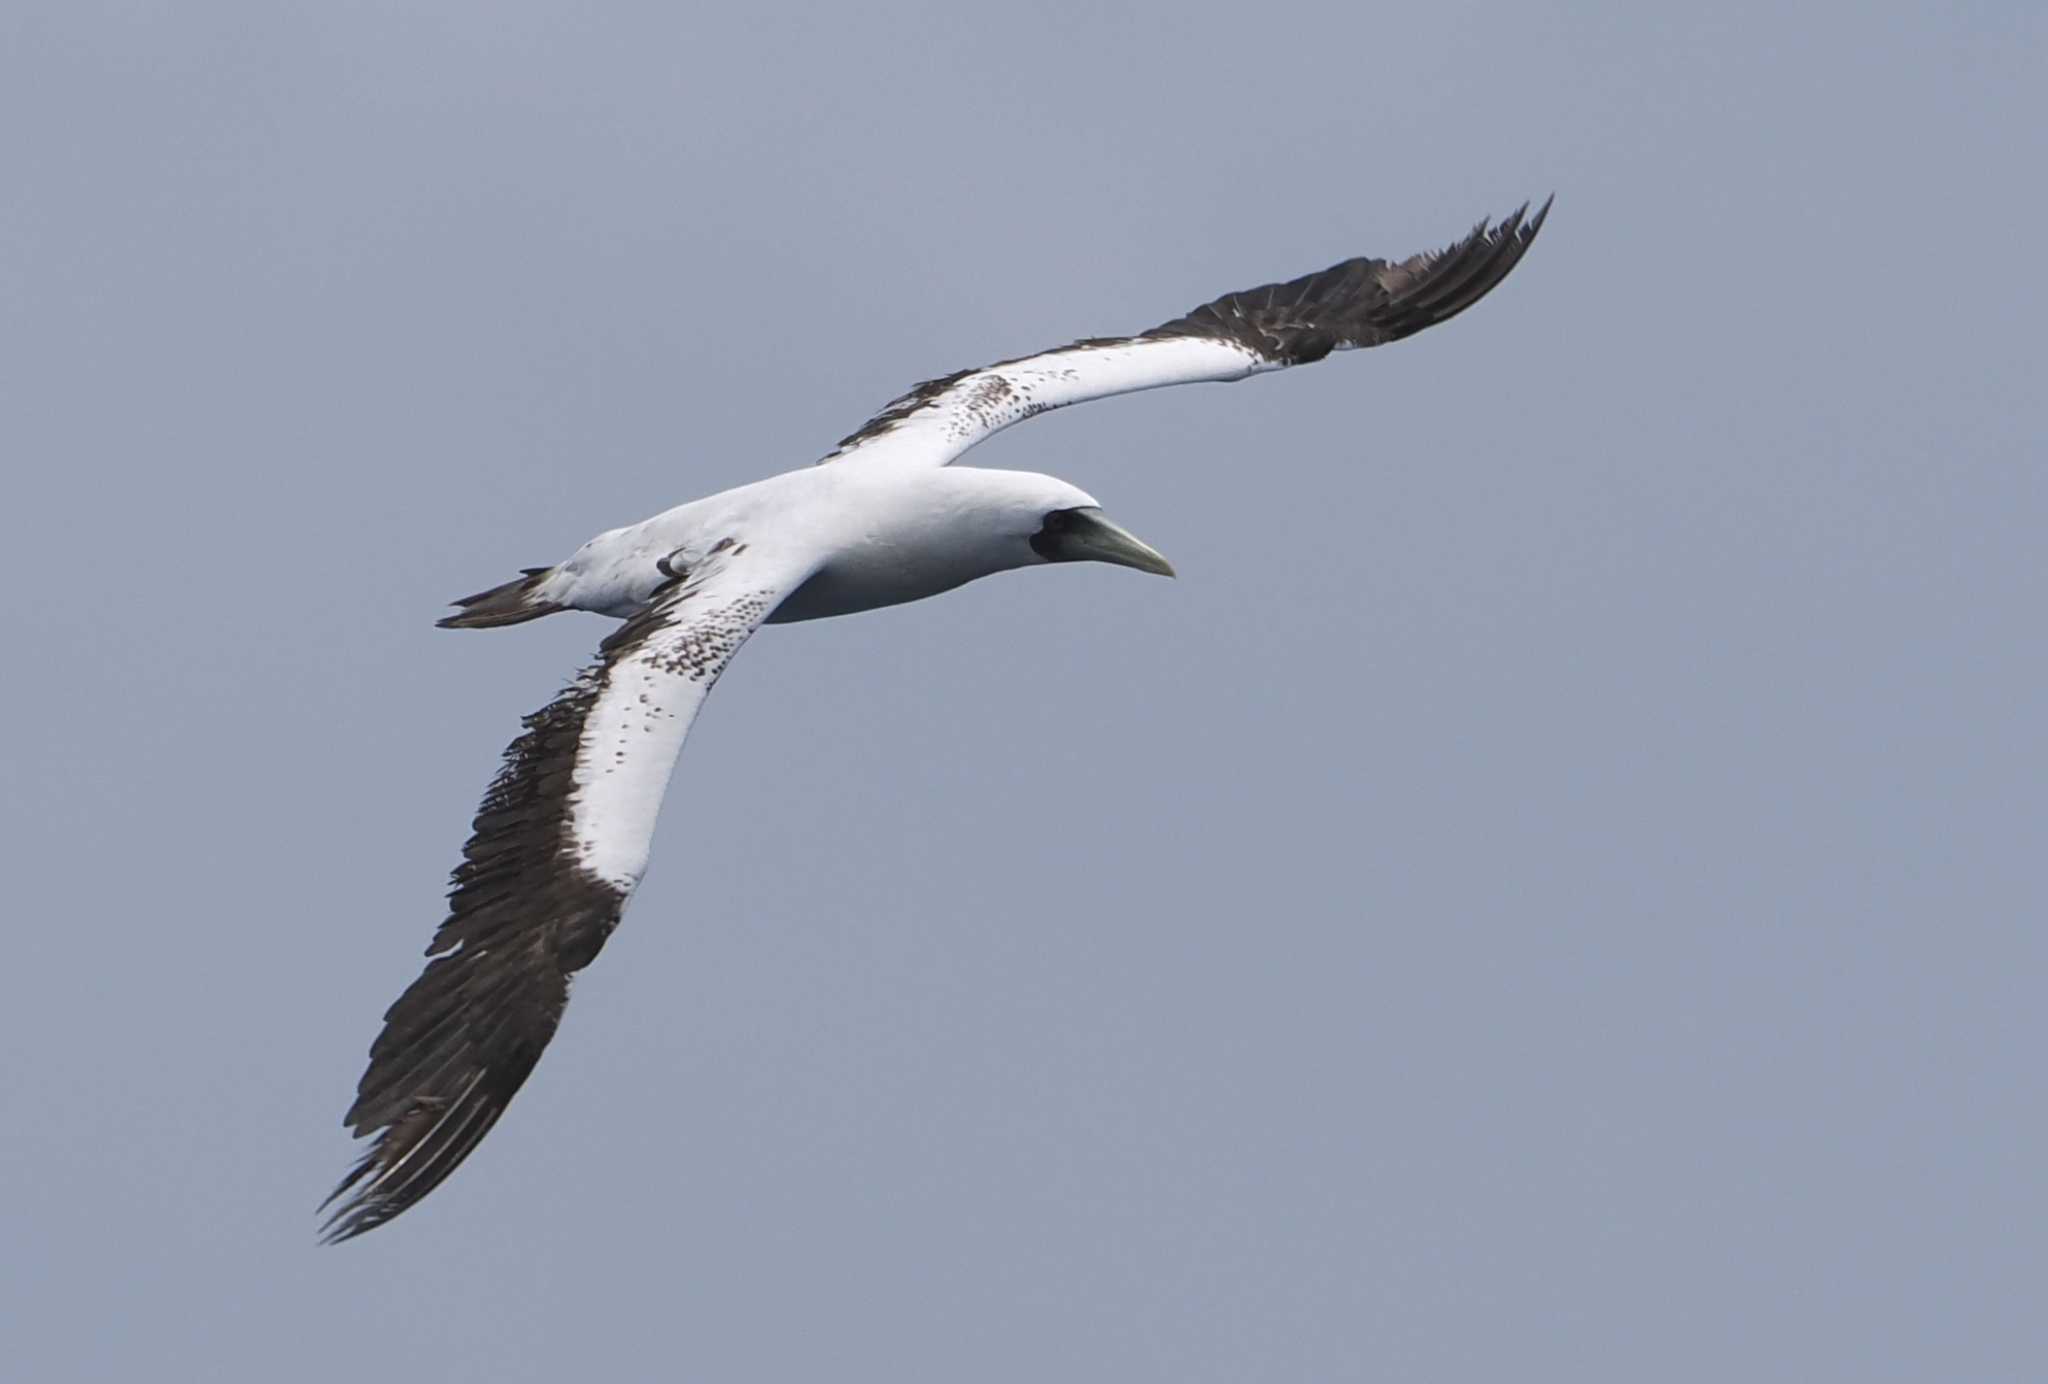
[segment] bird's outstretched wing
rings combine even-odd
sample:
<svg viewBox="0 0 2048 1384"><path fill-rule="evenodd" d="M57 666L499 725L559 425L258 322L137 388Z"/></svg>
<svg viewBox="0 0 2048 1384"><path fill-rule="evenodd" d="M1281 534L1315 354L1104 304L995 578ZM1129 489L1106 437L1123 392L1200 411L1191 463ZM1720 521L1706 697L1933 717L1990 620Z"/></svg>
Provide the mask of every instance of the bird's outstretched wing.
<svg viewBox="0 0 2048 1384"><path fill-rule="evenodd" d="M1495 227L1482 222L1468 236L1445 249L1396 262L1358 257L1294 280L1231 293L1134 337L1086 339L1057 349L925 381L897 399L837 445L824 461L884 459L943 466L992 434L1033 415L1076 403L1175 384L1224 381L1320 360L1332 351L1373 346L1400 339L1454 316L1484 296L1515 266L1537 234L1551 205L1548 200L1531 218L1525 205Z"/></svg>
<svg viewBox="0 0 2048 1384"><path fill-rule="evenodd" d="M739 646L810 572L802 564L759 557L730 537L695 569L675 579L602 643L600 655L549 705L527 718L484 798L462 861L452 874L448 916L434 936L425 970L388 1011L346 1122L358 1138L375 1135L359 1161L321 1207L336 1206L321 1228L328 1242L349 1239L402 1213L446 1178L492 1128L556 1031L574 973L590 963L616 926L645 868L658 810L686 734L709 691Z"/></svg>

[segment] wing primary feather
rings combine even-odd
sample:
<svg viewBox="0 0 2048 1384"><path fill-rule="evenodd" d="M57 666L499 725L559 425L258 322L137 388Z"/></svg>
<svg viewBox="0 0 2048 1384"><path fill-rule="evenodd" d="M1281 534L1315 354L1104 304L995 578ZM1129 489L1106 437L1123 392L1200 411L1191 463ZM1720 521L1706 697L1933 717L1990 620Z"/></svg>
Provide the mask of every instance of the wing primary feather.
<svg viewBox="0 0 2048 1384"><path fill-rule="evenodd" d="M386 1185L420 1154L435 1147L437 1138L459 1112L473 1111L477 1107L471 1098L487 1074L487 1069L480 1068L472 1074L456 1096L440 1111L431 1124L415 1138L400 1156L380 1167L365 1189L369 1193L394 1192L398 1189Z"/></svg>

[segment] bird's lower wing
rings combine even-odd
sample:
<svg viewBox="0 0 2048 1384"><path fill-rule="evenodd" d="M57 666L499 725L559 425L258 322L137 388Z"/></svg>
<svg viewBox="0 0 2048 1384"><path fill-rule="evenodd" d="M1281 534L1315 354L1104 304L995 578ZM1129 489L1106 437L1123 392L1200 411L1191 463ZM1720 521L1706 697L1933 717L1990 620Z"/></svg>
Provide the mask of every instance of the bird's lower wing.
<svg viewBox="0 0 2048 1384"><path fill-rule="evenodd" d="M528 717L485 796L460 865L453 871L448 916L432 939L427 968L388 1011L346 1122L357 1137L375 1138L323 1206L337 1204L322 1229L330 1242L349 1238L390 1220L438 1186L492 1128L554 1034L567 999L571 975L589 963L617 924L644 871L658 811L686 734L709 691L737 649L809 572L805 566L751 556L745 544L729 540L699 567L675 581L604 641L599 656L548 706Z"/></svg>
<svg viewBox="0 0 2048 1384"><path fill-rule="evenodd" d="M1319 360L1334 350L1370 347L1405 337L1454 316L1491 291L1518 262L1541 227L1551 204L1547 202L1530 218L1525 206L1494 227L1482 221L1469 235L1440 252L1419 254L1399 262L1357 257L1301 278L1230 293L1135 337L1085 339L1061 348L925 381L897 399L837 445L824 461L889 460L943 466L997 431L1042 412L1094 399L1183 383L1231 380Z"/></svg>

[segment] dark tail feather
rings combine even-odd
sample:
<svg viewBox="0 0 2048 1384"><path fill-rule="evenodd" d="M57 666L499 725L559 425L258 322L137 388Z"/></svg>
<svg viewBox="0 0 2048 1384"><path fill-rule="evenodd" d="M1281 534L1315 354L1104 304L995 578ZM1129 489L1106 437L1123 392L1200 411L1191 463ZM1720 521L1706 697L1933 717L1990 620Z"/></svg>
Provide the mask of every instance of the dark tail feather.
<svg viewBox="0 0 2048 1384"><path fill-rule="evenodd" d="M533 594L553 568L524 569L523 577L452 602L462 610L437 621L438 628L492 628L520 623L559 611L565 607L553 602L538 598Z"/></svg>

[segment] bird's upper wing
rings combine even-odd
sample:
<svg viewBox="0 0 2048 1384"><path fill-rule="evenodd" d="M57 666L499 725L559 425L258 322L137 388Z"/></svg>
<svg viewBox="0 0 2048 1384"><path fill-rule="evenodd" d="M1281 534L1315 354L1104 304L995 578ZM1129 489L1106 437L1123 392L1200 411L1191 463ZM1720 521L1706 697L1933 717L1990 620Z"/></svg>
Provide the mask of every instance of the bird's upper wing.
<svg viewBox="0 0 2048 1384"><path fill-rule="evenodd" d="M1525 206L1494 228L1482 221L1469 235L1440 252L1419 254L1397 263L1358 257L1294 280L1231 293L1134 337L1086 339L1057 349L925 381L897 399L846 438L823 461L884 459L943 466L983 439L1025 418L1075 403L1174 384L1234 380L1321 359L1332 351L1374 346L1413 334L1459 313L1485 295L1514 267L1535 237L1550 209L1549 200L1530 218Z"/></svg>
<svg viewBox="0 0 2048 1384"><path fill-rule="evenodd" d="M618 922L645 868L656 817L685 736L703 701L734 652L811 570L807 564L751 554L746 544L728 538L698 567L678 577L603 642L600 655L549 705L527 718L484 798L462 861L452 874L448 916L432 939L427 967L388 1011L346 1122L357 1137L376 1136L324 1206L340 1201L322 1228L328 1241L351 1238L398 1215L441 1183L491 1129L556 1031L573 974L591 961Z"/></svg>

